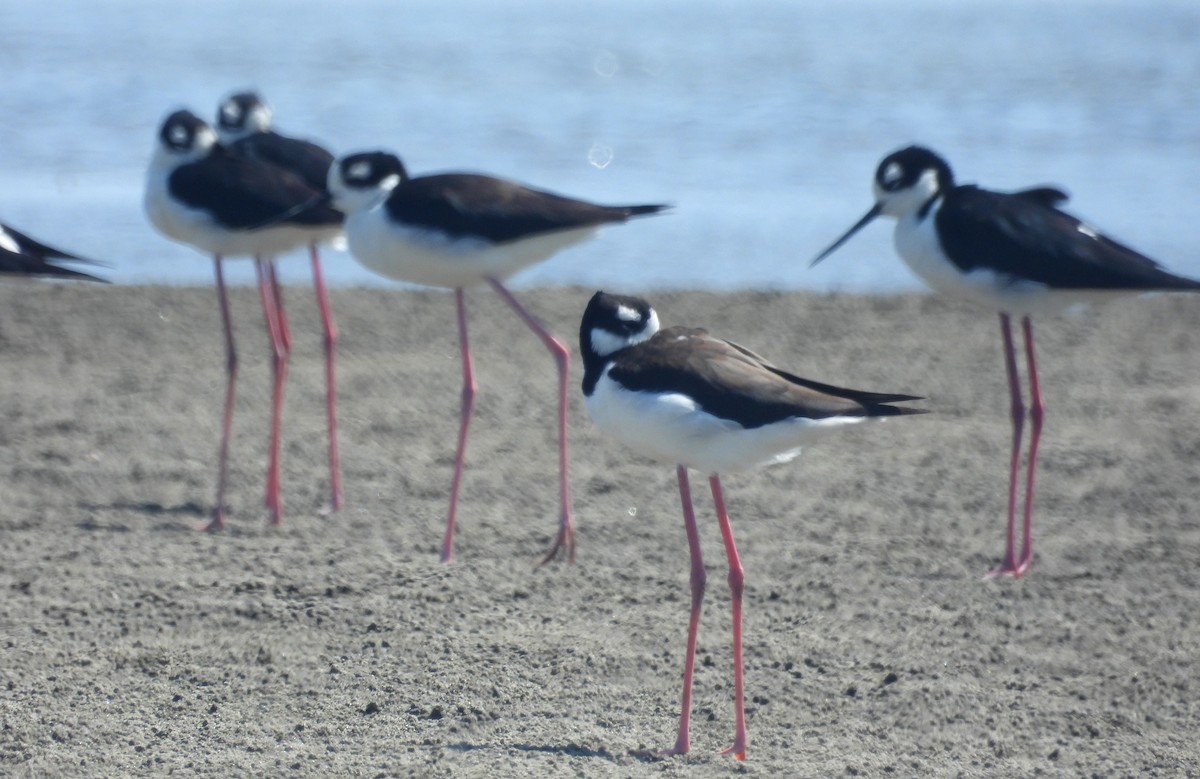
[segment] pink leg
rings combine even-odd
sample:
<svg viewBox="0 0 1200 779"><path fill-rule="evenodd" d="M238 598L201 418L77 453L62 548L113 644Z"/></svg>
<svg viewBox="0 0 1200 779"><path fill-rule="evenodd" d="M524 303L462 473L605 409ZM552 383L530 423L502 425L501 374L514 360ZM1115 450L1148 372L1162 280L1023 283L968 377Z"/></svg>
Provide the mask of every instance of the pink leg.
<svg viewBox="0 0 1200 779"><path fill-rule="evenodd" d="M545 329L516 299L497 279L488 279L492 287L539 337L554 356L559 376L559 400L558 417L560 476L560 527L554 543L538 565L543 565L555 557L565 546L570 563L575 561L575 531L572 517L569 478L568 436L567 431L569 349Z"/></svg>
<svg viewBox="0 0 1200 779"><path fill-rule="evenodd" d="M335 362L338 334L323 275L316 244L311 244L310 251L315 290L323 324L327 394L328 457L329 461L331 497L330 510L335 512L342 507L343 497L337 435Z"/></svg>
<svg viewBox="0 0 1200 779"><path fill-rule="evenodd" d="M281 522L282 508L280 481L280 439L281 421L290 339L285 318L282 313L282 294L272 262L256 258L255 265L266 326L271 342L273 355L272 370L273 378L272 405L265 504L270 511L270 523L277 525Z"/></svg>
<svg viewBox="0 0 1200 779"><path fill-rule="evenodd" d="M218 479L216 503L212 518L202 529L209 530L221 529L225 526L224 507L223 503L227 482L228 454L232 423L238 362L231 320L227 289L224 281L221 256L217 254L214 258L214 266L226 347L226 365L227 379L219 456Z"/></svg>
<svg viewBox="0 0 1200 779"><path fill-rule="evenodd" d="M465 456L469 425L477 389L474 377L468 335L464 292L462 288L456 288L455 295L462 361L463 377L461 415L447 524L441 552L441 561L447 563L452 560L458 500L464 468Z"/></svg>
<svg viewBox="0 0 1200 779"><path fill-rule="evenodd" d="M1026 316L1022 321L1023 326L1031 395L1030 410L1031 436L1027 467L1026 496L1023 523L1023 539L1021 556L1018 565L1018 573L1025 573L1032 563L1032 527L1035 479L1039 443L1043 424L1044 409L1036 365L1032 329L1030 318Z"/></svg>
<svg viewBox="0 0 1200 779"><path fill-rule="evenodd" d="M729 564L728 581L732 597L733 646L735 694L735 739L733 744L721 754L731 754L739 760L745 759L748 745L748 737L745 720L743 654L742 647L742 600L744 585L744 573L736 547L718 475L713 473L710 477L710 485Z"/></svg>
<svg viewBox="0 0 1200 779"><path fill-rule="evenodd" d="M272 447L274 463L273 471L274 475L275 493L274 501L279 517L272 516L272 524L279 524L282 512L280 465L281 439L281 423L284 400L284 386L288 371L292 340L284 303L283 291L275 261L266 261L267 276L270 281L274 303L278 331L283 349L283 359L281 364L277 356L273 364L275 383L272 398Z"/></svg>
<svg viewBox="0 0 1200 779"><path fill-rule="evenodd" d="M1002 335L1004 343L1006 369L1010 388L1013 435L1010 463L1010 482L1009 487L1005 554L1001 565L987 573L988 578L1003 575L1020 576L1024 571L1017 560L1015 552L1016 540L1016 514L1017 492L1021 451L1021 443L1025 413L1025 409L1022 399L1009 314L1000 314Z"/></svg>
<svg viewBox="0 0 1200 779"><path fill-rule="evenodd" d="M690 746L690 714L695 658L702 603L705 591L706 577L686 467L679 464L677 468L678 482L691 563L691 611L689 620L680 721L677 739L673 747L659 752L662 756L688 753Z"/></svg>
<svg viewBox="0 0 1200 779"><path fill-rule="evenodd" d="M286 352L290 353L292 342L290 330L284 306L282 286L278 280L278 273L276 263L272 260L266 262L266 269L270 282L275 305L276 316L283 345Z"/></svg>

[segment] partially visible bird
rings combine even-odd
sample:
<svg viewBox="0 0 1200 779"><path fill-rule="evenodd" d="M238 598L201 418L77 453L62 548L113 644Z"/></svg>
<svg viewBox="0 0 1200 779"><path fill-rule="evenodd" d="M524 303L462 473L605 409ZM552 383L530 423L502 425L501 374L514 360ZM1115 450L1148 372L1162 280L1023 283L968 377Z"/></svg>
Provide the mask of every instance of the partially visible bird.
<svg viewBox="0 0 1200 779"><path fill-rule="evenodd" d="M60 264L55 261L64 261L95 265L101 264L95 261L79 257L41 243L8 225L0 224L0 276L66 278L107 283L107 280Z"/></svg>
<svg viewBox="0 0 1200 779"><path fill-rule="evenodd" d="M330 152L313 142L281 135L271 128L272 109L255 91L233 93L223 100L218 109L217 126L221 142L234 154L280 167L301 178L315 191L326 194L328 174L334 158ZM326 364L328 449L331 495L330 510L340 510L343 500L337 430L336 397L336 347L338 334L325 282L318 250L318 239L308 244L318 307L322 318Z"/></svg>
<svg viewBox="0 0 1200 779"><path fill-rule="evenodd" d="M144 203L149 220L163 235L213 254L226 345L228 374L220 451L217 499L209 529L224 526L224 496L237 367L237 359L222 265L225 256L241 255L254 257L261 301L273 351L272 414L266 497L272 523L278 523L282 515L279 468L280 428L290 340L274 258L278 254L338 235L343 215L326 203L324 195L300 178L274 165L231 153L217 143L217 132L190 111L178 110L165 117L148 170Z"/></svg>
<svg viewBox="0 0 1200 779"><path fill-rule="evenodd" d="M742 597L744 577L718 475L783 462L798 456L802 445L840 428L867 420L924 413L922 409L892 405L919 397L851 390L804 379L778 368L751 351L697 328L676 327L660 330L657 312L642 298L596 292L589 302L581 320L579 337L584 366L583 392L590 417L600 429L647 457L675 464L691 561L691 603L679 729L675 744L659 754L683 754L690 750L690 709L697 636L706 578L688 480L688 468L707 473L729 565L728 580L732 594L735 707L735 738L726 752L743 760L749 743L745 719L742 641Z"/></svg>
<svg viewBox="0 0 1200 779"><path fill-rule="evenodd" d="M1031 315L1057 312L1076 304L1107 299L1117 294L1200 290L1200 282L1172 274L1156 262L1109 237L1091 225L1057 208L1068 198L1059 188L1042 186L1010 193L993 192L973 185L956 185L948 162L924 147L911 146L887 155L877 167L874 182L875 205L854 226L812 261L815 266L880 214L898 219L894 234L896 250L917 275L938 292L958 296L999 312L1011 401L1013 440L1010 460L1006 545L1002 563L988 574L1019 577L1028 571L1033 557L1032 524L1036 466L1044 412L1035 359ZM1010 317L1021 316L1030 387L1031 438L1028 457L1021 547L1016 545L1016 514L1022 438L1026 409L1022 397Z"/></svg>
<svg viewBox="0 0 1200 779"><path fill-rule="evenodd" d="M564 549L573 561L575 545L568 476L567 410L569 349L542 326L506 288L503 281L517 272L593 235L600 227L663 211L664 205L603 206L554 194L488 175L456 173L410 177L399 158L387 152L367 152L341 157L330 171L329 189L336 205L346 213L346 236L351 253L365 266L386 278L454 289L463 369L462 406L447 524L441 552L443 562L452 559L458 499L464 465L468 429L476 392L468 335L464 288L488 283L549 348L557 364L559 383L558 420L559 446L560 509L559 532L543 563Z"/></svg>

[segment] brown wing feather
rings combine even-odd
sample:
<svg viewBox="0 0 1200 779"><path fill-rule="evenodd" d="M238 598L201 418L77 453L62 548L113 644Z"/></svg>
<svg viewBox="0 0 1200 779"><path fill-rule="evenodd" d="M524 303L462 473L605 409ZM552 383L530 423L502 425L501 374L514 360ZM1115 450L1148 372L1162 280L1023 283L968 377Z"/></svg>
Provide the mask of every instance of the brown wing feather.
<svg viewBox="0 0 1200 779"><path fill-rule="evenodd" d="M712 336L702 329L675 327L658 332L653 338L628 349L611 369L612 376L632 390L681 392L690 396L706 411L721 418L732 420L749 429L795 417L818 419L840 416L884 416L920 412L886 405L875 397L910 399L910 396L885 396L832 387L794 377L779 370L751 351Z"/></svg>

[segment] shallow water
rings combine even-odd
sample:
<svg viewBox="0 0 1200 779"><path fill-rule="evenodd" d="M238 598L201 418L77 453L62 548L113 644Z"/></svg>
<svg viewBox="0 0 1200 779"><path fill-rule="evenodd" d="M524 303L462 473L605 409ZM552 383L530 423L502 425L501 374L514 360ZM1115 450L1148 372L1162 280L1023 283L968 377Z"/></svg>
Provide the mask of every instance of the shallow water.
<svg viewBox="0 0 1200 779"><path fill-rule="evenodd" d="M632 291L666 287L884 290L920 287L891 249L890 229L876 225L815 271L807 261L868 208L873 168L885 153L916 140L945 153L962 179L1001 189L1055 182L1072 192L1072 210L1181 273L1200 277L1200 225L1193 215L1200 148L1200 9L1196 2L944 2L710 2L601 0L582 6L543 0L520 3L365 0L340 4L270 0L245 11L241 0L167 5L146 1L40 3L12 0L0 7L0 181L0 218L49 242L111 262L116 282L210 283L211 267L202 254L156 235L140 210L143 174L161 117L182 105L208 116L229 90L255 86L273 103L280 130L317 139L339 152L385 147L399 152L413 171L480 170L602 202L674 202L674 214L614 229L517 277L517 284L583 284ZM330 251L326 271L336 284L370 284L379 281L345 254ZM285 280L305 281L309 273L300 254L284 263ZM250 280L249 263L235 263L232 278Z"/></svg>

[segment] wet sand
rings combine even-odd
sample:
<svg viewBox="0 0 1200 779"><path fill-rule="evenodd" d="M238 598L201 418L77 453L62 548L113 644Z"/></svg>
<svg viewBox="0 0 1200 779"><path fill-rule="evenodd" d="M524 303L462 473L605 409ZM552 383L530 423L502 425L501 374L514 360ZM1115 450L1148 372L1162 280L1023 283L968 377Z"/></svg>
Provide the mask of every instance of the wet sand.
<svg viewBox="0 0 1200 779"><path fill-rule="evenodd" d="M691 755L661 760L637 755L674 742L688 605L688 561L672 466L644 461L599 436L586 419L574 364L571 425L579 562L534 567L556 530L554 382L550 356L491 293L470 293L479 395L453 566L437 563L458 417L459 360L451 297L440 293L369 289L337 290L345 511L327 517L322 365L318 315L308 287L288 288L294 344L284 429L283 526L263 522L269 366L255 290L239 287L232 296L241 360L226 533L196 533L213 501L224 357L213 290L20 283L0 288L0 642L0 773L16 776L729 776L1200 776L1197 648L1200 644L1200 299L1135 299L1036 324L1047 414L1039 482L1034 570L1025 580L982 580L1001 553L1009 439L1008 399L995 318L924 295L874 297L771 293L651 295L665 324L700 324L814 380L925 396L932 414L858 427L819 443L789 465L724 479L747 580L745 637L750 755L741 767L718 753L733 737L729 609L720 539L703 478L693 480L710 577L700 638ZM573 346L588 289L522 291L531 309Z"/></svg>

